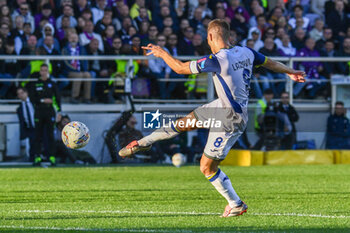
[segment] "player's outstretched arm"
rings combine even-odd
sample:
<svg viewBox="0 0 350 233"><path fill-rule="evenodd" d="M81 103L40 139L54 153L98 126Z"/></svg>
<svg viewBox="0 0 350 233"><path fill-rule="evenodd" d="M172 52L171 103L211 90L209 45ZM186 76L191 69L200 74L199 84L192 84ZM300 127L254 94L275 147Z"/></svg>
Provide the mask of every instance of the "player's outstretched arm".
<svg viewBox="0 0 350 233"><path fill-rule="evenodd" d="M287 66L282 63L275 61L269 58L267 58L267 62L263 65L264 67L278 73L286 73L293 81L300 82L305 82L305 77L306 75L304 71L296 70L293 69Z"/></svg>
<svg viewBox="0 0 350 233"><path fill-rule="evenodd" d="M182 62L179 60L170 55L170 54L159 46L153 45L154 44L149 44L146 46L142 46L142 49L148 50L147 54L146 55L148 56L153 54L156 57L162 58L171 69L175 72L179 74L192 74L191 70L190 69L190 62Z"/></svg>

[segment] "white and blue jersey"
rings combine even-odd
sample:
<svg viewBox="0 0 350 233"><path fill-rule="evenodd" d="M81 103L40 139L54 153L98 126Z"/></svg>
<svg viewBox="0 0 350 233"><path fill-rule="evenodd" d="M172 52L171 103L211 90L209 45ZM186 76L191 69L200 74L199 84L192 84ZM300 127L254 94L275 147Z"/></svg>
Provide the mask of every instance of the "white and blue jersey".
<svg viewBox="0 0 350 233"><path fill-rule="evenodd" d="M219 99L223 107L232 107L236 113L240 113L246 123L248 119L247 110L249 94L250 80L254 66L261 66L267 61L267 57L247 47L236 46L229 49L222 49L217 53L206 56L196 61L190 62L190 69L192 73L213 72L213 78L216 91Z"/></svg>

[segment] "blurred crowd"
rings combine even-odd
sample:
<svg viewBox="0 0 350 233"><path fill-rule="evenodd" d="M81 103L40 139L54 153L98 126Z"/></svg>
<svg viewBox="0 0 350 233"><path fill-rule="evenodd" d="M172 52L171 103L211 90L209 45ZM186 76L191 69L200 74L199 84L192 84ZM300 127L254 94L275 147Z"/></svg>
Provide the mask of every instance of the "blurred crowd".
<svg viewBox="0 0 350 233"><path fill-rule="evenodd" d="M172 55L199 56L210 53L206 40L206 29L210 20L216 18L224 19L231 24L230 43L250 47L268 56L333 57L350 55L350 6L346 0L246 0L161 0L157 1L143 0L128 1L124 0L0 0L0 55L65 55L69 56L80 55L142 55L146 53L140 47L152 43L162 46ZM73 59L65 61L52 61L48 64L51 78L58 83L59 91L69 96L70 103L90 102L94 101L113 102L123 90L123 78L130 68L125 60L107 61L94 60L86 61ZM135 78L132 87L132 94L136 97L171 98L201 97L207 88L205 83L196 81L196 76L185 77L176 74L160 59L136 61L131 65ZM296 64L297 68L305 70L309 78L316 81L295 85L293 96L298 97L314 98L318 96L329 96L329 89L323 80L329 79L332 73L349 74L349 63L342 63L301 62ZM36 77L44 60L19 61L7 59L0 61L0 78L5 79ZM263 82L252 82L252 94L260 99L265 89L272 89L275 97L279 97L285 86L285 76L270 72L265 69L258 69L253 79L261 79ZM14 98L16 94L15 82L0 82L0 98ZM80 81L84 79L106 78L111 80L106 82ZM168 82L167 78L188 78L188 82ZM65 78L78 79L72 83ZM16 85L26 86L26 81ZM272 80L281 80L278 82L268 82Z"/></svg>

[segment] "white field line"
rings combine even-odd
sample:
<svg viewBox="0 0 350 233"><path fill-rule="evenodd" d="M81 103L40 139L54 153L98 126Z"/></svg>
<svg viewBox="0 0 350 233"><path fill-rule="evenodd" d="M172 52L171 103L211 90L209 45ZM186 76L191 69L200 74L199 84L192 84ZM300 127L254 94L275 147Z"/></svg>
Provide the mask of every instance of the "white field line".
<svg viewBox="0 0 350 233"><path fill-rule="evenodd" d="M188 230L174 230L154 229L104 229L90 228L70 227L65 228L61 227L28 227L21 225L22 226L5 225L4 226L0 226L0 229L8 229L35 230L41 230L62 231L83 231L90 232L88 231L95 232L140 232L151 233L155 232L166 233L190 233L194 231Z"/></svg>
<svg viewBox="0 0 350 233"><path fill-rule="evenodd" d="M105 214L145 214L170 215L174 214L179 215L219 215L222 213L204 212L173 212L151 211L134 211L108 210L19 210L14 212L23 213L57 213L80 214L88 213ZM324 218L330 218L335 219L339 218L342 219L346 218L350 218L350 216L340 215L333 215L311 214L288 213L249 213L248 211L247 215L264 216L292 216L301 217Z"/></svg>

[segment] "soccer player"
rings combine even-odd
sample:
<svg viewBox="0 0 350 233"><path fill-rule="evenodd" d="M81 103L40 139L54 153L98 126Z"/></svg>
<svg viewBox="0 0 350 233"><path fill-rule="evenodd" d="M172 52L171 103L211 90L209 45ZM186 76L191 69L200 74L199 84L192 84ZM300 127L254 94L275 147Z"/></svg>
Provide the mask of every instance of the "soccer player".
<svg viewBox="0 0 350 233"><path fill-rule="evenodd" d="M230 179L227 176L218 166L226 156L229 150L246 128L248 117L247 112L250 78L252 74L253 67L262 66L275 72L288 74L291 79L298 82L304 82L305 72L292 69L279 62L274 61L255 51L247 47L231 46L229 43L229 35L230 31L229 24L223 20L215 19L209 23L208 28L207 38L212 54L204 57L196 61L182 62L176 59L160 47L152 44L141 47L149 52L145 55L152 55L162 58L177 74L195 74L203 72L213 72L213 79L218 98L208 104L199 107L183 118L177 120L176 124L171 125L171 127L161 127L149 135L137 141L133 141L119 151L119 155L123 157L131 156L140 151L148 150L154 142L171 138L182 132L195 129L196 125L185 123L189 121L204 121L212 118L221 119L222 124L220 129L214 128L210 128L208 139L203 155L200 162L200 170L204 174L217 190L228 202L221 217L228 217L240 215L247 211L247 206L239 197L232 186Z"/></svg>

